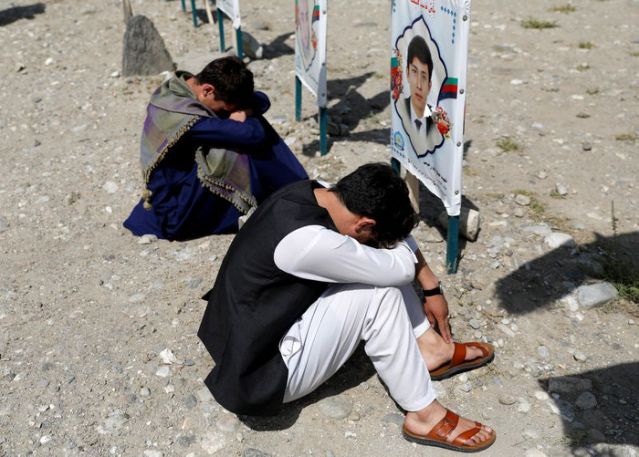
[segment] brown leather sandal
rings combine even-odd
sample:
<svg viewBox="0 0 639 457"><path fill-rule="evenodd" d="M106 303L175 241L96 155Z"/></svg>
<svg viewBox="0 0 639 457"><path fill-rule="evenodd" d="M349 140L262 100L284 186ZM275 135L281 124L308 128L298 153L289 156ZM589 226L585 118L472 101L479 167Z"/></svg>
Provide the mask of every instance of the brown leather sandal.
<svg viewBox="0 0 639 457"><path fill-rule="evenodd" d="M429 372L431 379L437 381L446 379L456 374L478 368L491 362L494 358L495 353L492 345L487 343L477 342L458 343L454 342L454 353L452 359L447 363ZM471 360L465 361L467 347L473 347L478 348L482 351L482 356Z"/></svg>
<svg viewBox="0 0 639 457"><path fill-rule="evenodd" d="M494 430L489 438L479 443L474 443L470 440L481 431L482 424L475 421L475 427L461 433L451 441L448 441L453 430L456 428L459 421L459 416L448 409L445 417L433 427L433 428L426 436L418 435L408 430L404 424L403 429L403 437L409 441L419 444L433 446L466 453L477 452L484 450L491 446L496 441L496 434Z"/></svg>

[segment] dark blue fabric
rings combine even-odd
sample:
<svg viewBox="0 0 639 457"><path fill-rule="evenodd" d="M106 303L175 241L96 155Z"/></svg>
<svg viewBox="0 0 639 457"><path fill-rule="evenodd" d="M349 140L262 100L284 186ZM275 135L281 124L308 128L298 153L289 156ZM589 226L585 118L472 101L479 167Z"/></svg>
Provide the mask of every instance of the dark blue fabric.
<svg viewBox="0 0 639 457"><path fill-rule="evenodd" d="M159 238L173 240L187 240L209 235L236 232L237 220L241 213L232 205L203 187L197 176L197 166L194 161L195 151L199 145L224 147L248 154L251 174L251 192L260 203L273 192L290 183L309 178L288 147L265 119L259 114L242 123L226 119L212 118L201 119L177 143L153 172L147 187L152 193L150 210L144 209L142 200L137 204L123 225L135 235L154 234ZM257 106L253 109L259 113L269 108L268 97L256 92Z"/></svg>

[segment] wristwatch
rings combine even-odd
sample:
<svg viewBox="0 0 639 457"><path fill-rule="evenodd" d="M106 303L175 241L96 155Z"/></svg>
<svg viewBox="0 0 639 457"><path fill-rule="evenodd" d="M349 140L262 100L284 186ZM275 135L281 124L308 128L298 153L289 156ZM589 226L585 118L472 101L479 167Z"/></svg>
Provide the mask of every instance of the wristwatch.
<svg viewBox="0 0 639 457"><path fill-rule="evenodd" d="M432 289L423 289L423 294L425 298L428 297L438 295L443 295L443 288L441 282L439 282L438 286Z"/></svg>

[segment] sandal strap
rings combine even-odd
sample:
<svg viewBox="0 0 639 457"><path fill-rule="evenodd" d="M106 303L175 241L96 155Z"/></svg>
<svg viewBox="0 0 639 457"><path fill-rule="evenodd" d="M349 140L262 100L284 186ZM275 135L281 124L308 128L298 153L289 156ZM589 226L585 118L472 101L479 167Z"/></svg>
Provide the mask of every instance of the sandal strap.
<svg viewBox="0 0 639 457"><path fill-rule="evenodd" d="M459 365L465 361L466 353L466 343L460 343L454 342L454 353L452 358L450 362L449 361L449 366L452 367Z"/></svg>
<svg viewBox="0 0 639 457"><path fill-rule="evenodd" d="M459 416L455 413L449 410L447 410L446 416L439 421L427 435L429 437L432 439L441 439L447 442L451 432L455 429L457 425L459 420Z"/></svg>
<svg viewBox="0 0 639 457"><path fill-rule="evenodd" d="M476 421L476 426L464 432L459 434L452 442L452 444L459 445L466 445L470 439L474 437L474 436L481 431L481 424Z"/></svg>
<svg viewBox="0 0 639 457"><path fill-rule="evenodd" d="M489 354L489 352L483 344L478 342L470 342L466 343L463 343L467 346L468 346L480 349L482 353L482 356L485 357Z"/></svg>

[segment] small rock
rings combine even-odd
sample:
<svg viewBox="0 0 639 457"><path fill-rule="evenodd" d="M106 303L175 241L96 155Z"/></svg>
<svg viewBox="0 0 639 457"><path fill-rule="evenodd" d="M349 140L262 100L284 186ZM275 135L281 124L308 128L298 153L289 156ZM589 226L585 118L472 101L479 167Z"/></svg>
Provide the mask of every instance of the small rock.
<svg viewBox="0 0 639 457"><path fill-rule="evenodd" d="M153 234L143 234L138 240L138 244L143 245L150 244L158 240L157 236Z"/></svg>
<svg viewBox="0 0 639 457"><path fill-rule="evenodd" d="M542 180L547 178L547 173L543 171L541 171L536 175L538 179Z"/></svg>
<svg viewBox="0 0 639 457"><path fill-rule="evenodd" d="M357 437L357 434L354 432L350 431L346 431L344 434L345 439L346 438L350 438L353 439Z"/></svg>
<svg viewBox="0 0 639 457"><path fill-rule="evenodd" d="M170 373L170 367L165 365L158 368L155 374L160 377L168 377Z"/></svg>
<svg viewBox="0 0 639 457"><path fill-rule="evenodd" d="M196 393L197 400L201 402L209 402L213 400L212 394L211 394L210 390L206 387L201 387Z"/></svg>
<svg viewBox="0 0 639 457"><path fill-rule="evenodd" d="M47 435L45 435L41 437L39 441L41 443L39 444L45 445L49 443L52 439L51 436Z"/></svg>
<svg viewBox="0 0 639 457"><path fill-rule="evenodd" d="M157 450L145 450L143 453L144 457L163 457L163 453Z"/></svg>
<svg viewBox="0 0 639 457"><path fill-rule="evenodd" d="M576 351L573 355L573 358L577 361L581 362L585 362L587 359L587 355L580 351Z"/></svg>
<svg viewBox="0 0 639 457"><path fill-rule="evenodd" d="M201 444L202 449L209 454L212 455L218 452L226 447L226 441L225 436L221 433L217 431L209 431L203 438Z"/></svg>
<svg viewBox="0 0 639 457"><path fill-rule="evenodd" d="M196 442L196 437L193 435L180 435L176 440L179 446L184 447L189 447Z"/></svg>
<svg viewBox="0 0 639 457"><path fill-rule="evenodd" d="M472 318L474 319L470 319L469 324L473 329L478 329L481 327L481 323L479 320Z"/></svg>
<svg viewBox="0 0 639 457"><path fill-rule="evenodd" d="M516 334L509 328L505 325L500 323L500 324L497 325L497 328L510 337L515 337Z"/></svg>
<svg viewBox="0 0 639 457"><path fill-rule="evenodd" d="M458 387L459 390L463 392L468 393L472 390L472 385L470 382L467 382L460 384Z"/></svg>
<svg viewBox="0 0 639 457"><path fill-rule="evenodd" d="M607 282L593 284L580 286L575 292L577 300L582 307L589 308L606 303L617 298L618 296L618 292L614 286Z"/></svg>
<svg viewBox="0 0 639 457"><path fill-rule="evenodd" d="M515 208L513 212L514 216L520 218L524 217L525 213L525 211L521 208Z"/></svg>
<svg viewBox="0 0 639 457"><path fill-rule="evenodd" d="M151 394L151 392L149 388L148 387L144 387L140 389L139 395L142 397L149 397Z"/></svg>
<svg viewBox="0 0 639 457"><path fill-rule="evenodd" d="M107 193L112 194L118 191L119 188L117 184L111 181L107 181L102 187Z"/></svg>
<svg viewBox="0 0 639 457"><path fill-rule="evenodd" d="M523 398L519 398L519 404L517 410L518 412L526 414L527 413L531 410L531 406L529 402Z"/></svg>
<svg viewBox="0 0 639 457"><path fill-rule="evenodd" d="M504 394L500 396L498 400L502 405L506 405L507 406L515 404L517 402L516 398L511 395L505 394Z"/></svg>
<svg viewBox="0 0 639 457"><path fill-rule="evenodd" d="M252 448L248 448L243 452L242 456L245 457L272 457L272 455L258 449Z"/></svg>
<svg viewBox="0 0 639 457"><path fill-rule="evenodd" d="M0 216L0 233L2 233L8 230L10 225L9 224L6 218L2 216Z"/></svg>
<svg viewBox="0 0 639 457"><path fill-rule="evenodd" d="M538 224L540 225L523 226L522 229L524 232L531 233L541 236L546 236L552 233L551 227L546 224Z"/></svg>
<svg viewBox="0 0 639 457"><path fill-rule="evenodd" d="M582 145L583 152L584 151L591 151L592 149L592 144L588 142L584 142Z"/></svg>
<svg viewBox="0 0 639 457"><path fill-rule="evenodd" d="M198 401L196 397L191 394L186 396L183 400L183 402L184 406L188 409L192 409L197 405ZM207 396L211 397L210 392ZM208 394L208 390L207 388L207 392Z"/></svg>
<svg viewBox="0 0 639 457"><path fill-rule="evenodd" d="M119 410L113 410L105 420L102 426L99 426L97 429L100 434L106 434L111 433L121 428L128 420L130 416L127 414Z"/></svg>
<svg viewBox="0 0 639 457"><path fill-rule="evenodd" d="M578 408L585 410L593 409L597 406L597 402L596 398L592 392L587 391L581 393L576 400L575 403Z"/></svg>
<svg viewBox="0 0 639 457"><path fill-rule="evenodd" d="M137 303L141 302L145 299L145 295L141 293L137 293L129 297L129 302L132 303Z"/></svg>
<svg viewBox="0 0 639 457"><path fill-rule="evenodd" d="M545 245L552 249L560 248L558 247L562 246L569 247L574 247L576 244L574 239L568 234L560 232L554 232L547 235L544 240Z"/></svg>
<svg viewBox="0 0 639 457"><path fill-rule="evenodd" d="M341 419L345 418L349 416L352 410L352 406L350 402L346 399L340 396L336 396L330 397L324 399L319 402L319 407L321 412L326 416L335 419Z"/></svg>
<svg viewBox="0 0 639 457"><path fill-rule="evenodd" d="M521 206L529 206L531 202L531 200L529 196L521 194L517 194L515 198L515 202Z"/></svg>
<svg viewBox="0 0 639 457"><path fill-rule="evenodd" d="M221 431L227 433L235 433L239 427L239 421L234 415L226 414L220 417L216 422L216 427Z"/></svg>
<svg viewBox="0 0 639 457"><path fill-rule="evenodd" d="M548 348L544 346L540 346L537 348L537 352L538 354L541 359L545 360L549 359L550 355Z"/></svg>
<svg viewBox="0 0 639 457"><path fill-rule="evenodd" d="M179 361L170 349L166 348L160 352L159 356L163 364L167 365L176 364L181 364L181 361Z"/></svg>
<svg viewBox="0 0 639 457"><path fill-rule="evenodd" d="M555 185L555 189L556 193L560 195L560 196L564 196L568 193L567 189L564 185L560 183L556 183Z"/></svg>
<svg viewBox="0 0 639 457"><path fill-rule="evenodd" d="M402 426L404 421L404 416L400 414L396 413L390 413L382 417L381 422L384 424L394 424L398 426Z"/></svg>

